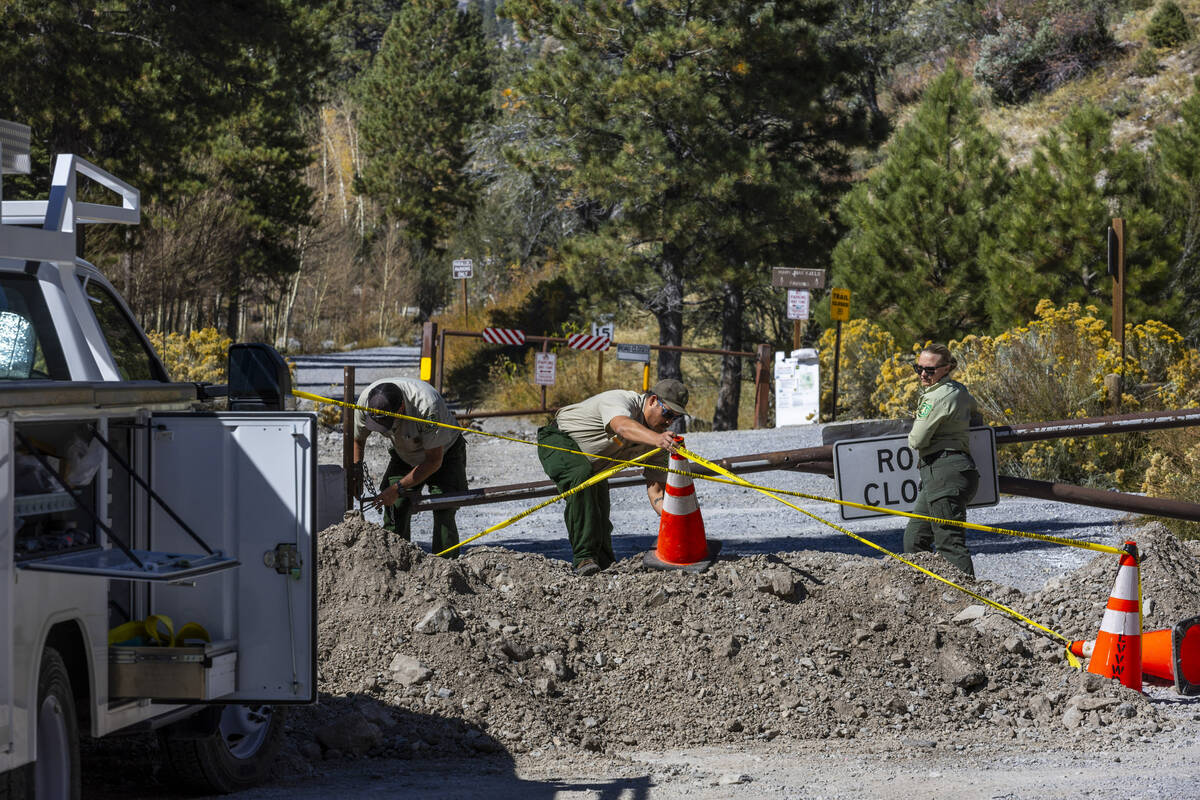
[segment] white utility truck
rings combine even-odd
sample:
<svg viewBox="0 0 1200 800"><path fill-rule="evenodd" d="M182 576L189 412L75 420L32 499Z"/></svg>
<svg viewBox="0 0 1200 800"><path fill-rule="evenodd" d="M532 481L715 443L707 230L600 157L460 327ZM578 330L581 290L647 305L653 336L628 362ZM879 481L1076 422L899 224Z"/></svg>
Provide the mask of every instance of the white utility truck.
<svg viewBox="0 0 1200 800"><path fill-rule="evenodd" d="M139 192L78 156L57 156L48 201L3 201L0 229L0 799L80 797L79 736L157 730L165 760L194 791L232 792L262 780L281 742L281 707L316 701L315 608L316 416L284 410L291 398L287 365L266 345L241 344L231 347L227 411L213 411L217 387L173 382L125 303L99 270L77 256L77 227L84 223L138 223ZM29 171L29 128L0 121L0 175Z"/></svg>

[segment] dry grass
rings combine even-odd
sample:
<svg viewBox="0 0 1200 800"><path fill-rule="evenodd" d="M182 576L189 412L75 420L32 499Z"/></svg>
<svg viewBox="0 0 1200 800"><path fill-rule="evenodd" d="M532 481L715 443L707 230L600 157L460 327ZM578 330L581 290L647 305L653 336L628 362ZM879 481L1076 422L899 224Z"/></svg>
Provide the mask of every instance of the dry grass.
<svg viewBox="0 0 1200 800"><path fill-rule="evenodd" d="M1150 46L1144 33L1146 25L1156 8L1156 4L1147 9L1131 13L1113 28L1113 34L1123 51L1084 78L1068 83L1021 106L994 105L984 110L983 121L988 128L1002 135L1006 143L1009 159L1015 166L1027 163L1040 136L1061 123L1073 109L1089 101L1115 116L1114 144L1128 144L1142 150L1148 145L1156 128L1177 120L1177 107L1192 93L1193 77L1200 65L1200 37L1175 51L1160 51L1158 73L1148 77L1137 77L1134 68L1141 50ZM1196 31L1200 34L1200 0L1180 0L1179 5Z"/></svg>
<svg viewBox="0 0 1200 800"><path fill-rule="evenodd" d="M448 374L476 359L485 347L495 351L489 370L485 393L473 410L525 409L542 407L542 388L533 382L534 354L541 348L530 346L519 361L511 361L496 348L477 339L454 337L447 340L444 373ZM643 390L643 363L617 360L615 347L602 354L571 350L564 345L550 348L557 354L556 381L546 392L546 406L555 407L576 402L601 391L612 389ZM693 430L710 430L720 382L720 356L683 353L682 370L691 395L689 406ZM622 317L616 321L616 342L657 344L658 325L650 314ZM752 428L754 412L754 370L750 358L744 361L738 428ZM472 311L469 320L459 314L443 315L437 319L440 328L479 331L483 326L486 315ZM685 343L688 347L719 347L716 335L703 330L688 330ZM519 301L529 291L527 287L510 293L488 308L499 308ZM648 383L653 384L657 377L658 351L651 351ZM579 331L573 328L556 334L563 335Z"/></svg>

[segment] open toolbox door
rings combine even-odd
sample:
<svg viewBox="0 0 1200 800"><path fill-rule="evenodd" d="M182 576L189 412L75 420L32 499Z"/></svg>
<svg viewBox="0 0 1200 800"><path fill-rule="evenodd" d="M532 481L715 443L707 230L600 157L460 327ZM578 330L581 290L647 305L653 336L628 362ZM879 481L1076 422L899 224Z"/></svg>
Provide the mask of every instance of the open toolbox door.
<svg viewBox="0 0 1200 800"><path fill-rule="evenodd" d="M14 477L13 470L13 450L0 449L0 754L9 752L12 744L13 672L13 654L11 644L13 640L13 554L15 529L1 521L12 518ZM11 435L11 422L5 418L0 418L0 443L9 443Z"/></svg>
<svg viewBox="0 0 1200 800"><path fill-rule="evenodd" d="M316 696L316 549L315 544L316 420L313 414L280 412L233 412L214 414L163 414L151 416L151 484L168 506L214 549L241 562L238 568L204 577L191 584L151 584L151 613L169 615L177 628L191 621L204 625L213 640L237 641L236 691L220 698L220 702L263 703L315 702ZM177 550L191 543L185 531L158 506L152 507L150 550Z"/></svg>

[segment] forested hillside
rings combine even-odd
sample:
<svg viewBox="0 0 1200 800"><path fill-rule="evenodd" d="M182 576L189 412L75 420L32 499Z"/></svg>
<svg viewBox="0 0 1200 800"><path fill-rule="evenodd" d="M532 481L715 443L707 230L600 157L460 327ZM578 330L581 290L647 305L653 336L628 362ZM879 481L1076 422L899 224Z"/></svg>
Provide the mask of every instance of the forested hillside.
<svg viewBox="0 0 1200 800"><path fill-rule="evenodd" d="M854 316L872 319L900 342L996 333L1031 319L1039 302L1092 304L1106 318L1105 229L1114 215L1128 221L1129 318L1165 321L1194 344L1200 337L1200 102L1192 85L1200 1L1140 0L580 0L179 0L171 5L110 0L66 4L10 0L0 4L0 116L32 125L37 152L33 177L5 183L9 199L44 190L51 152L77 152L139 187L145 222L137 231L88 231L85 255L107 270L149 329L184 332L203 327L305 349L410 339L416 322L457 308L449 261L475 259L469 290L474 326L490 320L552 335L607 313L653 331L661 344L704 342L733 350L791 342L781 292L768 284L772 266L819 267L854 294ZM714 425L736 420L741 360L727 360ZM820 296L805 338L814 343L828 323ZM679 360L659 359L660 376L679 374Z"/></svg>

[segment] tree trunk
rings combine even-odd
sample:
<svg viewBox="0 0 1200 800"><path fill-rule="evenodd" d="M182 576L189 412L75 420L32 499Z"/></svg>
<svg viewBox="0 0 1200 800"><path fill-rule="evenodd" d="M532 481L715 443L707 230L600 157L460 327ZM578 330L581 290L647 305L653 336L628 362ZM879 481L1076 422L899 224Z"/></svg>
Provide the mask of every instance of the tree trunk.
<svg viewBox="0 0 1200 800"><path fill-rule="evenodd" d="M649 308L656 318L659 328L659 345L682 346L682 334L683 280L681 267L682 255L674 244L667 242L664 246L659 271L664 284L656 297L651 300ZM657 373L658 380L669 378L682 379L681 354L677 351L659 351Z"/></svg>
<svg viewBox="0 0 1200 800"><path fill-rule="evenodd" d="M240 303L240 265L235 259L231 266L228 284L228 298L226 322L226 335L235 341L239 341Z"/></svg>
<svg viewBox="0 0 1200 800"><path fill-rule="evenodd" d="M737 430L740 401L742 370L742 356L723 355L722 359L721 378L713 421L713 430ZM722 349L738 351L743 350L742 332L745 301L742 287L726 283L723 288L721 323L722 331Z"/></svg>

